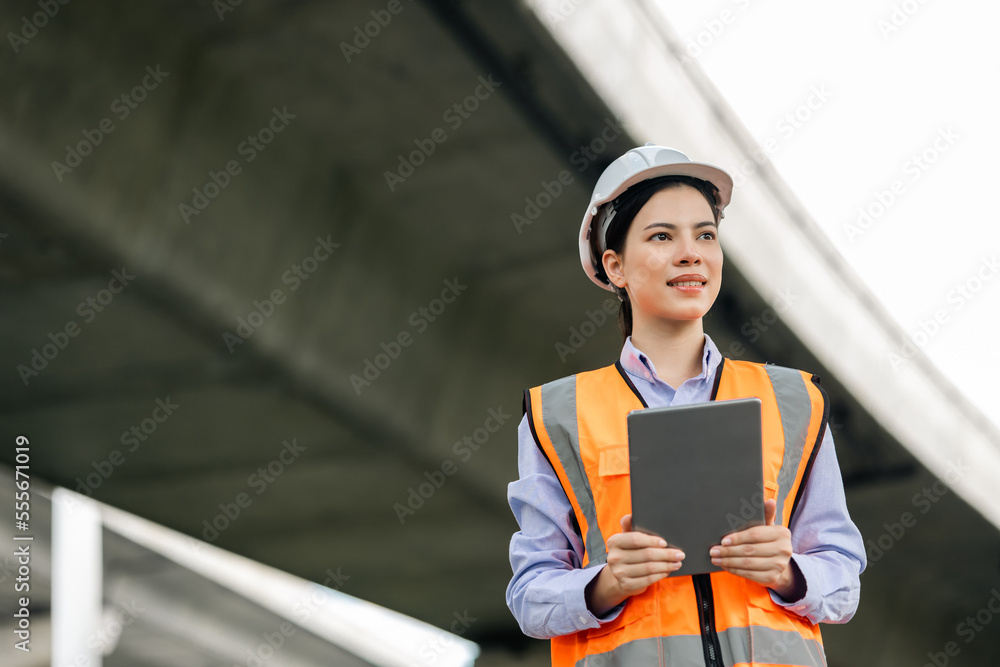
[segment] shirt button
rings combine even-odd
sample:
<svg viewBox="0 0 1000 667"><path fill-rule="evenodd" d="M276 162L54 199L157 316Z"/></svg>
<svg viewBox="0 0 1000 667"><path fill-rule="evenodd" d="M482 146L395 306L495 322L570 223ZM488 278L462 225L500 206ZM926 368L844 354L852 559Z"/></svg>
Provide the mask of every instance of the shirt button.
<svg viewBox="0 0 1000 667"><path fill-rule="evenodd" d="M579 615L579 619L581 623L585 623L586 622L586 618L585 617L581 615L580 617Z"/></svg>

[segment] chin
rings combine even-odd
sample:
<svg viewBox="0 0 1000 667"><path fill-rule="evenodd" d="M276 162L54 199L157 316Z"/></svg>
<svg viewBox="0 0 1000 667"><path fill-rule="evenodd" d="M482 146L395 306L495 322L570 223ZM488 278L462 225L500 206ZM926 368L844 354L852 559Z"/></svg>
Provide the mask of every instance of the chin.
<svg viewBox="0 0 1000 667"><path fill-rule="evenodd" d="M688 310L667 312L662 314L662 318L666 320L683 321L691 321L700 320L707 312L707 310L696 309L698 310Z"/></svg>

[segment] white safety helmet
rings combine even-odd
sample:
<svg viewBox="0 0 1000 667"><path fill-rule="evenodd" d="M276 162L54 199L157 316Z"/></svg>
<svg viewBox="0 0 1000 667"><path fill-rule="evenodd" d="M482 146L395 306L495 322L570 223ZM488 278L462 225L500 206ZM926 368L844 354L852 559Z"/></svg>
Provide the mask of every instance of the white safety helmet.
<svg viewBox="0 0 1000 667"><path fill-rule="evenodd" d="M598 233L601 255L606 248L605 236L615 212L610 203L632 186L642 181L666 175L684 175L710 182L718 191L718 206L723 217L725 208L730 202L734 182L728 173L712 165L693 162L683 153L677 150L653 144L648 142L645 146L633 148L615 160L605 169L594 188L588 208L582 222L579 243L582 266L590 279L599 286L613 292L615 287L598 277L602 263L600 254L596 258L591 248L590 234Z"/></svg>

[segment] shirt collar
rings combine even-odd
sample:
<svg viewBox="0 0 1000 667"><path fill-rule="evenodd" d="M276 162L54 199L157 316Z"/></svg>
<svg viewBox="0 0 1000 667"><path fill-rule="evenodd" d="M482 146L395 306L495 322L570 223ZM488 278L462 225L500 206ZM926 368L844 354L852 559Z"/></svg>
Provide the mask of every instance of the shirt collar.
<svg viewBox="0 0 1000 667"><path fill-rule="evenodd" d="M649 382L667 384L658 377L652 361L644 353L634 346L629 335L626 339L621 353L620 362L624 370L631 375ZM721 355L718 349L708 334L704 334L704 344L702 360L702 373L695 379L706 380L712 376L721 360Z"/></svg>

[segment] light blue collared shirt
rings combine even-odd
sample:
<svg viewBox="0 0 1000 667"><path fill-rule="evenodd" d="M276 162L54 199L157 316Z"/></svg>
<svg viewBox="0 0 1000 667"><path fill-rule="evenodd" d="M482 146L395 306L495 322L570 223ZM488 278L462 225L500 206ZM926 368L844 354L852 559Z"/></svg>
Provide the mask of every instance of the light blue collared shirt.
<svg viewBox="0 0 1000 667"><path fill-rule="evenodd" d="M584 590L605 565L582 569L583 540L574 528L573 509L553 469L531 435L525 414L518 427L518 455L519 479L508 485L508 501L520 528L510 540L510 561L514 573L506 593L507 603L525 635L545 639L595 627L615 619L624 607L625 602L598 618L586 606ZM849 515L831 433L828 427L790 526L794 559L808 586L804 598L790 603L771 591L773 601L814 622L845 623L856 611L860 593L859 576L867 564L862 537ZM706 333L701 373L675 388L660 380L650 359L626 339L621 354L620 363L649 407L691 404L709 402L721 356L714 342Z"/></svg>

